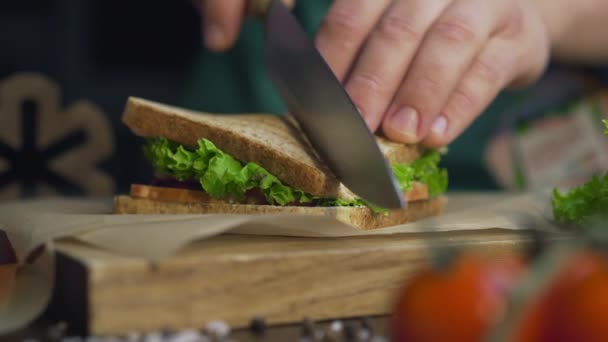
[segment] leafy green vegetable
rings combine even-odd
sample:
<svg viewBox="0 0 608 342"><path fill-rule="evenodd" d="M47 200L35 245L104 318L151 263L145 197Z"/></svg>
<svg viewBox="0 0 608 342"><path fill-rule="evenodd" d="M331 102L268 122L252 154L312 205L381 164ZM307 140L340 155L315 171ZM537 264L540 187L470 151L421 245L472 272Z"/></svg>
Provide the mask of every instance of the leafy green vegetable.
<svg viewBox="0 0 608 342"><path fill-rule="evenodd" d="M217 148L213 143L206 139L198 141L196 150L187 149L182 145L163 138L153 138L147 140L144 146L144 154L158 173L172 176L181 181L196 179L208 194L215 198L234 198L238 200L243 200L247 191L254 189L259 189L270 204L285 205L291 203L306 203L315 202L320 206L367 206L375 212L386 212L386 210L372 205L361 199L349 200L322 198L309 194L284 184L280 180L258 164L250 162L244 165L233 157ZM438 167L440 156L439 152L433 151L428 153L412 164L393 164L393 169L403 191L410 189L413 182L418 181L428 185L430 196L438 195L447 189L447 171Z"/></svg>
<svg viewBox="0 0 608 342"><path fill-rule="evenodd" d="M429 190L429 195L433 197L446 191L448 184L448 177L447 170L439 168L439 164L441 157L440 153L437 151L430 151L414 162L410 164L396 164L392 165L393 172L394 172L401 188L404 191L411 189L413 182L420 182L426 184Z"/></svg>
<svg viewBox="0 0 608 342"><path fill-rule="evenodd" d="M197 179L203 188L211 197L218 198L234 197L240 200L244 200L246 191L256 188L260 189L269 203L283 205L294 202L305 203L312 201L312 196L283 184L273 175L257 164L251 163L243 165L231 156L220 150L209 140L203 139L198 142L198 147L195 151L188 150L181 145L163 138L148 139L144 149L145 155L151 162L156 170L160 173L171 175L181 181L192 179Z"/></svg>
<svg viewBox="0 0 608 342"><path fill-rule="evenodd" d="M552 201L555 220L561 223L584 225L590 221L599 218L604 219L608 219L608 172L602 176L594 176L590 181L563 194L554 188Z"/></svg>
<svg viewBox="0 0 608 342"><path fill-rule="evenodd" d="M566 224L585 225L592 221L599 219L602 220L608 220L608 171L602 176L595 175L589 182L572 189L563 195L558 189L554 189L552 201L554 217L556 221ZM602 120L605 126L605 134L608 135L608 120Z"/></svg>

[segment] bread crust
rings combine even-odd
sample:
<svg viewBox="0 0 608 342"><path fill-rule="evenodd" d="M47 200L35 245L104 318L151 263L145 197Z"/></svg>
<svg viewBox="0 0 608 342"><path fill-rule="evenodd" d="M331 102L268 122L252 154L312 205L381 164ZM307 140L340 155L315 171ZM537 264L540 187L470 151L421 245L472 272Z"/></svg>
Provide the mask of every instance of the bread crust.
<svg viewBox="0 0 608 342"><path fill-rule="evenodd" d="M133 133L141 137L163 137L188 146L195 146L198 139L205 138L211 141L219 148L243 162L253 162L259 164L286 184L316 196L346 199L352 199L352 194L336 178L328 168L319 160L301 132L287 120L274 115L264 114L227 114L223 115L192 111L135 97L129 97L122 118L123 123L131 129ZM424 152L420 146L398 144L378 137L379 144L389 163L403 163L415 161Z"/></svg>
<svg viewBox="0 0 608 342"><path fill-rule="evenodd" d="M239 214L246 215L291 214L322 216L332 217L341 222L362 230L368 230L382 228L416 221L428 217L439 215L443 210L448 199L442 196L427 200L410 202L407 209L390 210L387 214L381 213L375 213L367 207L316 207L259 205L239 204L217 203L161 201L143 198L136 198L126 195L114 196L114 214Z"/></svg>

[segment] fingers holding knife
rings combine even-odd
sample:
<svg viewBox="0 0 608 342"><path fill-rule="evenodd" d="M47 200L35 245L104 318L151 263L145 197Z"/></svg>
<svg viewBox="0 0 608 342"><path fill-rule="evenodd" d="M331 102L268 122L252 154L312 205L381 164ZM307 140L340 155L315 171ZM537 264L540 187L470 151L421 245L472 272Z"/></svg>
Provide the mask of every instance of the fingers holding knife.
<svg viewBox="0 0 608 342"><path fill-rule="evenodd" d="M391 140L404 143L422 143L431 147L438 147L450 144L484 110L501 90L519 79L523 85L533 81L541 74L546 64L549 46L542 17L532 2L521 0L441 0L437 1L417 0L364 1L336 0L329 11L316 39L320 51L341 80L372 131L380 130Z"/></svg>
<svg viewBox="0 0 608 342"><path fill-rule="evenodd" d="M445 104L469 66L479 53L497 26L502 25L504 13L504 1L462 0L451 2L426 23L424 36L420 42L414 59L385 116L383 130L391 139L412 143L419 143L419 137L430 134L443 135L448 131L448 119L442 111ZM482 11L485 15L477 15L477 11ZM488 7L495 7L495 9L483 9Z"/></svg>
<svg viewBox="0 0 608 342"><path fill-rule="evenodd" d="M451 143L484 111L501 90L512 85L526 85L538 78L546 66L549 52L549 39L542 15L534 2L523 0L374 0L334 0L318 32L315 43L333 71L342 82L372 131L381 131L391 140L404 143L422 143L430 147L440 147ZM195 0L203 17L203 30L206 46L213 51L224 51L231 47L238 37L249 0ZM291 8L296 0L282 0Z"/></svg>

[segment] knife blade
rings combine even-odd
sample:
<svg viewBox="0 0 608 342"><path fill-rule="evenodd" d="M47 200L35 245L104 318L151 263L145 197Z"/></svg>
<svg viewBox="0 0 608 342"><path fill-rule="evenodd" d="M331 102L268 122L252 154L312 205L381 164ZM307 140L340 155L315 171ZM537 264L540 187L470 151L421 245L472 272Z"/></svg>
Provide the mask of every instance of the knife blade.
<svg viewBox="0 0 608 342"><path fill-rule="evenodd" d="M264 49L266 70L291 114L296 120L317 152L340 181L350 190L365 201L383 208L405 208L407 203L392 171L381 151L374 136L345 90L311 40L287 7L279 0L265 0L262 6L258 0L254 10L258 17L262 17L265 27L265 36Z"/></svg>

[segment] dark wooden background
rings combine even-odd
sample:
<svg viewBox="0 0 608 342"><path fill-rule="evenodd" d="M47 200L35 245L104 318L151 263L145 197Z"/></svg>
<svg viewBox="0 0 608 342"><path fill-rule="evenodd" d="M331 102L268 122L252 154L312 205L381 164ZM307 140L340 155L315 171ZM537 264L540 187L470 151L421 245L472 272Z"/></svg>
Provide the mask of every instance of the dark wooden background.
<svg viewBox="0 0 608 342"><path fill-rule="evenodd" d="M127 96L134 95L172 103L178 102L193 60L201 49L200 18L190 0L149 0L145 1L121 0L4 0L0 2L0 80L19 72L35 72L43 74L59 84L62 90L62 104L67 105L79 99L88 99L101 107L111 119L117 151L115 157L101 166L115 177L119 191L125 191L131 182L150 172L146 164L133 159L141 156L140 147L136 139L119 121Z"/></svg>

